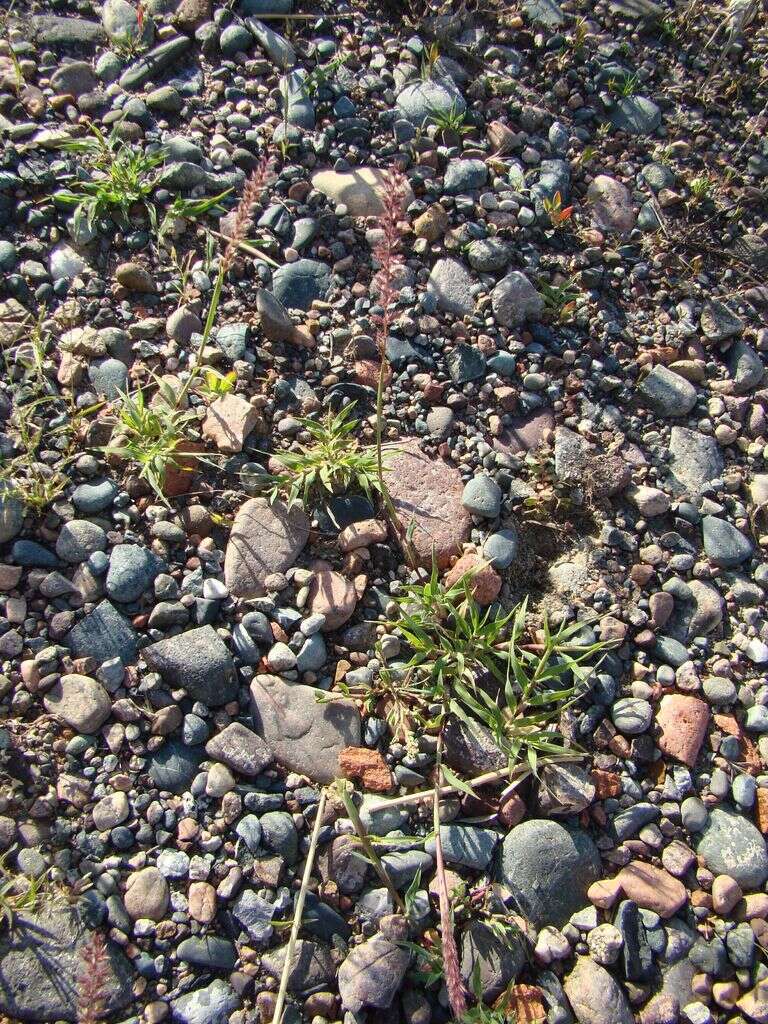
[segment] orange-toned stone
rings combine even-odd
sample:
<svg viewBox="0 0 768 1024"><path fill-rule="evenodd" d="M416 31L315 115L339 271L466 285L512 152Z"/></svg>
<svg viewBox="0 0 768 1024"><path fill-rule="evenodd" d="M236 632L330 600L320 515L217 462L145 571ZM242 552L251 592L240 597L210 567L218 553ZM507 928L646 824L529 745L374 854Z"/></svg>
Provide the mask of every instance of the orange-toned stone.
<svg viewBox="0 0 768 1024"><path fill-rule="evenodd" d="M542 991L538 986L525 984L517 984L512 986L501 995L494 1005L494 1009L503 1010L508 1018L520 1024L538 1024L546 1020L547 1012L544 1004Z"/></svg>
<svg viewBox="0 0 768 1024"><path fill-rule="evenodd" d="M464 576L470 574L469 583L470 591L479 605L489 605L495 600L500 591L502 583L501 578L491 565L485 561L475 553L469 552L461 556L445 576L445 584L449 589Z"/></svg>
<svg viewBox="0 0 768 1024"><path fill-rule="evenodd" d="M595 787L595 799L600 800L618 796L621 792L621 783L619 775L615 773L600 769L593 769L590 774L591 779Z"/></svg>
<svg viewBox="0 0 768 1024"><path fill-rule="evenodd" d="M664 918L672 917L688 900L688 893L683 883L664 870L640 861L636 861L624 867L615 880L628 898L634 901L642 908L654 911Z"/></svg>
<svg viewBox="0 0 768 1024"><path fill-rule="evenodd" d="M355 362L354 367L354 371L356 379L360 384L373 388L377 388L381 366L379 361L371 359L363 359ZM392 374L390 367L387 363L384 367L384 383L386 387L391 382Z"/></svg>
<svg viewBox="0 0 768 1024"><path fill-rule="evenodd" d="M759 787L756 792L755 817L755 823L762 834L768 834L768 790Z"/></svg>
<svg viewBox="0 0 768 1024"><path fill-rule="evenodd" d="M365 789L376 792L387 792L393 788L394 780L391 772L380 752L362 747L346 747L338 755L340 772L346 779L359 780Z"/></svg>
<svg viewBox="0 0 768 1024"><path fill-rule="evenodd" d="M622 890L618 878L600 880L592 884L587 891L587 898L596 906L602 909L609 909L618 898Z"/></svg>
<svg viewBox="0 0 768 1024"><path fill-rule="evenodd" d="M705 701L689 695L671 694L662 698L655 718L661 732L657 743L663 752L690 767L694 767L700 749L706 734L709 717L709 706Z"/></svg>

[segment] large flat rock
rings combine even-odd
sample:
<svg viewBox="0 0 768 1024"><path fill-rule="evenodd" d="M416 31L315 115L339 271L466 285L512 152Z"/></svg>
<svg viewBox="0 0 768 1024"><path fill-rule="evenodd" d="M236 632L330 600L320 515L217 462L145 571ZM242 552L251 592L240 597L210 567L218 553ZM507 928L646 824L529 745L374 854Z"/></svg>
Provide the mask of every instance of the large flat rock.
<svg viewBox="0 0 768 1024"><path fill-rule="evenodd" d="M421 451L417 441L408 441L399 445L397 450L387 461L387 483L392 501L405 531L410 531L413 545L420 562L428 567L432 564L433 554L439 568L445 568L453 557L460 554L462 545L469 535L471 520L469 512L463 507L462 500L464 486L458 469L443 459L430 456Z"/></svg>
<svg viewBox="0 0 768 1024"><path fill-rule="evenodd" d="M83 969L82 952L91 934L75 912L67 907L54 907L44 902L39 912L19 912L14 914L13 929L5 927L0 931L0 1012L14 1020L40 1022L77 1019L77 983ZM131 1003L131 966L119 948L108 943L107 980L103 990L106 998L106 1010L110 1015Z"/></svg>
<svg viewBox="0 0 768 1024"><path fill-rule="evenodd" d="M331 783L339 774L338 756L345 747L360 745L361 727L360 713L351 701L335 700L322 703L317 699L328 695L309 686L286 683L275 675L258 675L251 685L252 709L255 727L271 749L277 762L289 770L298 772L321 784Z"/></svg>
<svg viewBox="0 0 768 1024"><path fill-rule="evenodd" d="M228 649L211 625L206 625L157 642L143 649L142 655L149 668L159 673L172 688L184 688L193 699L201 701L210 706L218 706L233 700L237 694L237 682L234 663Z"/></svg>
<svg viewBox="0 0 768 1024"><path fill-rule="evenodd" d="M226 585L233 596L246 599L261 596L265 593L264 581L270 574L284 571L292 565L306 543L309 535L309 520L302 509L295 505L289 510L282 502L268 503L264 498L254 498L245 502L236 515L226 549L224 570Z"/></svg>

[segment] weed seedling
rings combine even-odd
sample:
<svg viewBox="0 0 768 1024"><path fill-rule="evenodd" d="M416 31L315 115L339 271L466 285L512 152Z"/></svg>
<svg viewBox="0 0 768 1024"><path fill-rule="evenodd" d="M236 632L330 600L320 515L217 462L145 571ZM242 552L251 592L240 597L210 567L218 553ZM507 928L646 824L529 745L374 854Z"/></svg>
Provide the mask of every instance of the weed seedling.
<svg viewBox="0 0 768 1024"><path fill-rule="evenodd" d="M561 191L557 190L551 199L545 196L542 201L543 207L549 218L551 226L554 230L558 230L564 227L571 219L573 215L574 206L563 207Z"/></svg>

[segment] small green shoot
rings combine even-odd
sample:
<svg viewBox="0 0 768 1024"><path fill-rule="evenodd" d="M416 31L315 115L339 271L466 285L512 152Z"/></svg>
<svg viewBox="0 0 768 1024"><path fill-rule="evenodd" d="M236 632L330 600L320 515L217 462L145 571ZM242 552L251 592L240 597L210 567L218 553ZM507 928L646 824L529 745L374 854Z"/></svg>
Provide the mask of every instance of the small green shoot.
<svg viewBox="0 0 768 1024"><path fill-rule="evenodd" d="M621 75L609 79L608 84L609 91L621 98L628 98L634 95L638 92L640 81L638 75L626 72Z"/></svg>

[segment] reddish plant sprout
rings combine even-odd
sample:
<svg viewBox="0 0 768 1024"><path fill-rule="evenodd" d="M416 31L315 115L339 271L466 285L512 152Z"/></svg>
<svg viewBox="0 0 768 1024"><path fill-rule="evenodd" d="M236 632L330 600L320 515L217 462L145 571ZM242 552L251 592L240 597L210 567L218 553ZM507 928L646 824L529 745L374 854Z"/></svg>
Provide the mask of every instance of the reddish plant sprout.
<svg viewBox="0 0 768 1024"><path fill-rule="evenodd" d="M145 23L145 9L142 0L139 0L137 7L137 27L138 31L137 34L139 39L142 37Z"/></svg>
<svg viewBox="0 0 768 1024"><path fill-rule="evenodd" d="M106 942L101 932L94 931L80 952L81 966L77 981L77 1024L97 1024L107 1015L107 995L111 972L111 967Z"/></svg>
<svg viewBox="0 0 768 1024"><path fill-rule="evenodd" d="M264 156L245 183L241 198L234 212L232 230L222 260L222 265L224 273L230 269L234 261L239 245L245 241L253 220L254 209L272 175L272 164L270 159Z"/></svg>
<svg viewBox="0 0 768 1024"><path fill-rule="evenodd" d="M400 247L404 232L403 228L404 202L409 190L407 178L399 166L393 165L385 175L381 198L383 210L378 223L382 238L373 250L373 256L379 267L372 283L378 295L378 303L384 311L372 318L376 327L377 343L383 361L385 345L392 322L397 293L397 273L403 261Z"/></svg>

